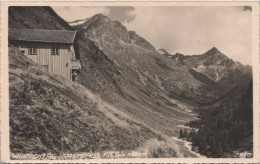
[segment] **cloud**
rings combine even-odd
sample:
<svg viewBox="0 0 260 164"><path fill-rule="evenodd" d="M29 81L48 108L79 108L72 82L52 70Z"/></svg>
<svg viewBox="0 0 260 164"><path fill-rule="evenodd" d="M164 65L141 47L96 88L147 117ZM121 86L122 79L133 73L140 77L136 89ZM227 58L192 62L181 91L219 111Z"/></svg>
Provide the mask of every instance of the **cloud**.
<svg viewBox="0 0 260 164"><path fill-rule="evenodd" d="M96 14L100 14L109 15L110 13L110 9L106 7L98 6L90 6L92 7L86 6L75 6L71 7L63 6L52 6L52 7L58 15L59 15L64 19L69 22L76 20L86 19L87 18L92 16Z"/></svg>
<svg viewBox="0 0 260 164"><path fill-rule="evenodd" d="M189 55L196 54L200 54L205 52L211 48L216 47L225 54L231 58L244 64L251 64L251 12L249 12L242 7L196 7L181 6L177 7L137 7L131 11L131 15L135 15L135 19L131 22L124 22L124 24L129 30L133 30L153 44L158 49L163 48L172 53L178 52Z"/></svg>
<svg viewBox="0 0 260 164"><path fill-rule="evenodd" d="M125 11L125 15L131 19L126 20L127 24L128 23L132 22L135 18L135 15L134 10L130 10L126 12ZM121 22L123 23L126 21Z"/></svg>
<svg viewBox="0 0 260 164"><path fill-rule="evenodd" d="M252 7L250 6L244 6L243 9L245 11L249 10L247 11L252 11Z"/></svg>
<svg viewBox="0 0 260 164"><path fill-rule="evenodd" d="M130 22L134 20L135 16L136 15L132 14L134 10L134 7L130 6L108 6L110 7L106 7L110 9L110 12L108 16L109 17L113 20L117 20L121 22Z"/></svg>
<svg viewBox="0 0 260 164"><path fill-rule="evenodd" d="M64 19L69 22L76 20L84 19L92 16L96 14L102 14L107 16L113 20L117 20L121 22L130 22L134 20L135 16L136 15L132 14L134 10L134 7L130 6L84 6L70 6L72 7L64 6L52 6L52 7L55 11L59 15Z"/></svg>

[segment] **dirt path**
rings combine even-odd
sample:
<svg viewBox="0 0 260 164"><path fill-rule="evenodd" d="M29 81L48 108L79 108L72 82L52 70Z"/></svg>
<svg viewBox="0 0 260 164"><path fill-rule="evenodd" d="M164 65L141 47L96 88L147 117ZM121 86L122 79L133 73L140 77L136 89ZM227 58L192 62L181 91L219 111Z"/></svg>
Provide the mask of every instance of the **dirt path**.
<svg viewBox="0 0 260 164"><path fill-rule="evenodd" d="M194 151L192 151L192 143L188 141L182 140L176 137L171 137L179 143L182 143L178 145L181 146L185 147L186 151L187 149L188 151L189 152L198 158L208 158L206 156L202 155L201 154Z"/></svg>

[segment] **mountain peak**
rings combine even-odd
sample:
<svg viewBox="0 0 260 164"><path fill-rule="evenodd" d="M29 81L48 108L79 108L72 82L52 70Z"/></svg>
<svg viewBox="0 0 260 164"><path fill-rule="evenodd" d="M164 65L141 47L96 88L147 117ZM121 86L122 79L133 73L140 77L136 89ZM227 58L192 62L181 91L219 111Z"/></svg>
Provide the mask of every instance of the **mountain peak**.
<svg viewBox="0 0 260 164"><path fill-rule="evenodd" d="M212 50L217 51L219 50L215 47L214 47L209 50Z"/></svg>
<svg viewBox="0 0 260 164"><path fill-rule="evenodd" d="M95 15L91 17L93 18L101 18L105 19L108 18L108 17L100 13L99 14L95 14Z"/></svg>
<svg viewBox="0 0 260 164"><path fill-rule="evenodd" d="M90 18L92 21L108 22L112 21L110 19L110 18L102 14L97 14L93 16Z"/></svg>
<svg viewBox="0 0 260 164"><path fill-rule="evenodd" d="M83 26L81 25L85 26L92 23L94 24L98 23L96 24L102 24L107 23L111 21L108 17L102 14L97 14L93 16L85 19L76 20L71 22L67 22L70 24L68 25L75 26Z"/></svg>
<svg viewBox="0 0 260 164"><path fill-rule="evenodd" d="M208 51L206 52L217 53L222 53L215 47L212 48Z"/></svg>
<svg viewBox="0 0 260 164"><path fill-rule="evenodd" d="M225 56L226 57L224 54L215 47L212 48L203 54L203 56Z"/></svg>
<svg viewBox="0 0 260 164"><path fill-rule="evenodd" d="M99 48L102 49L101 47L104 46L103 48L104 48L107 41L112 45L118 48L120 44L125 43L134 45L145 49L151 51L156 51L152 45L150 43L140 36L133 31L128 31L126 27L119 21L117 20L113 21L108 17L104 15L100 14L96 14L90 18L84 23L80 26L74 26L80 31L89 39L96 42L98 41Z"/></svg>

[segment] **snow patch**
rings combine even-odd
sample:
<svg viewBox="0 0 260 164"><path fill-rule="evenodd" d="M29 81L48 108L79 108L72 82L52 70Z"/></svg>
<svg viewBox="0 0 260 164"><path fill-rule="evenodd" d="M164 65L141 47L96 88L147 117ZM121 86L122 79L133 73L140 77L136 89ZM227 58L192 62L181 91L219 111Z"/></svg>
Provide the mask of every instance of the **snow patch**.
<svg viewBox="0 0 260 164"><path fill-rule="evenodd" d="M87 22L88 19L83 19L85 20L73 21L75 22L70 22L69 25L74 26L80 25L86 22Z"/></svg>
<svg viewBox="0 0 260 164"><path fill-rule="evenodd" d="M157 52L162 55L166 53L168 52L163 49L159 49Z"/></svg>

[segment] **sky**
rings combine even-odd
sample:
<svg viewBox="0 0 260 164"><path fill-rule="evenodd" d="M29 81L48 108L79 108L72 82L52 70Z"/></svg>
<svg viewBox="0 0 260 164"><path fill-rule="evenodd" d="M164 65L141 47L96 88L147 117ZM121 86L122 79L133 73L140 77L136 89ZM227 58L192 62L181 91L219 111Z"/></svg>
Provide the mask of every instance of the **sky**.
<svg viewBox="0 0 260 164"><path fill-rule="evenodd" d="M153 6L116 6L100 7L73 6L71 7L52 7L62 18L68 22L87 18L100 13L105 15L114 20L119 20L122 24L126 26L128 30L134 31L152 44L157 49L162 48L173 54L177 53L181 53L185 55L196 55L201 54L214 47L218 49L230 58L243 64L247 64L251 65L252 41L252 33L251 29L252 25L252 11L251 7L245 6L193 6Z"/></svg>

